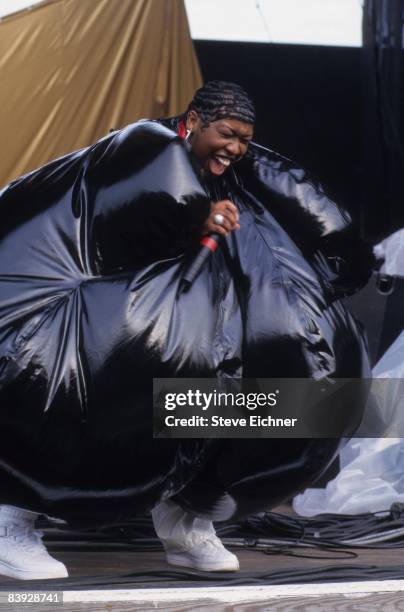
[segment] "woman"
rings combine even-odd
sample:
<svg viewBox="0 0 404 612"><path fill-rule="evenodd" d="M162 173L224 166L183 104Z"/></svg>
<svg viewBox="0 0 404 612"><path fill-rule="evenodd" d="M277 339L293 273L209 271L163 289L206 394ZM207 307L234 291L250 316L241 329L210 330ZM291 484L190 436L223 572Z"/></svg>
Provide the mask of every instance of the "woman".
<svg viewBox="0 0 404 612"><path fill-rule="evenodd" d="M237 558L222 547L209 521L224 520L268 508L291 496L327 468L339 445L336 440L157 440L152 437L151 379L169 377L359 377L369 372L363 338L337 298L364 285L370 272L370 256L351 228L349 220L299 168L268 149L252 144L254 109L247 93L235 84L212 82L199 89L184 116L158 122L140 122L108 136L90 148L68 155L10 184L1 195L2 213L0 335L1 374L0 468L3 485L0 524L6 526L8 555L1 571L19 577L34 577L19 555L18 537L34 534L32 515L18 509L60 517L74 524L105 524L155 508L152 516L171 563L202 569L237 570ZM213 232L222 235L221 245L204 266L188 292L181 292L181 281L200 236ZM49 555L46 569L35 577L62 575L60 565L52 570Z"/></svg>

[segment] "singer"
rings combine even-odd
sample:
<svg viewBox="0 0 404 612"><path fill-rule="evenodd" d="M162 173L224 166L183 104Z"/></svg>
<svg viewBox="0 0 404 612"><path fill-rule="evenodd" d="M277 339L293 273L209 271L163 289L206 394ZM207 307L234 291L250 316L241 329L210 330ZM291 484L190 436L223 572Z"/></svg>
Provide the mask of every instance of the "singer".
<svg viewBox="0 0 404 612"><path fill-rule="evenodd" d="M342 378L370 376L364 336L339 299L365 285L372 266L371 250L362 243L348 215L327 197L324 189L289 159L253 142L254 107L247 93L236 84L218 81L202 86L181 116L155 121L142 121L110 134L92 146L60 158L6 186L0 196L0 573L19 578L65 577L67 569L47 553L33 524L39 512L81 525L106 524L152 511L156 531L165 545L168 563L205 570L237 570L238 558L223 547L210 521L233 519L272 507L296 494L326 469L338 450L339 440L152 439L152 378L254 378ZM187 291L181 292L181 280L202 239L209 245L213 234L221 238Z"/></svg>
<svg viewBox="0 0 404 612"><path fill-rule="evenodd" d="M254 106L247 94L241 88L229 83L212 82L197 92L186 113L182 118L170 120L163 123L176 131L187 140L191 147L191 151L200 165L207 189L212 199L211 212L201 228L201 235L210 237L202 239L200 243L207 252L216 250L220 236L226 237L233 231L239 229L239 212L236 205L227 199L215 201L218 196L218 189L213 179L222 176L231 165L241 160L246 153L253 136L253 126L255 118ZM206 257L201 256L197 271L203 265Z"/></svg>

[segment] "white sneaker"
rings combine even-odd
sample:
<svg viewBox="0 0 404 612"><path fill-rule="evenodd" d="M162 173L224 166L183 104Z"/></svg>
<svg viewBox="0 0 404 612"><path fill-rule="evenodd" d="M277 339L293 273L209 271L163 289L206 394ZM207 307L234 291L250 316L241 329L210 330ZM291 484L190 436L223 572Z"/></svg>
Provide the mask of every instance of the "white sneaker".
<svg viewBox="0 0 404 612"><path fill-rule="evenodd" d="M10 577L24 580L35 579L62 578L67 577L68 573L64 564L49 555L42 541L43 533L34 529L34 524L38 515L29 511L6 505L0 505L0 574Z"/></svg>
<svg viewBox="0 0 404 612"><path fill-rule="evenodd" d="M239 570L239 562L237 556L226 549L218 537L215 535L207 538L194 545L186 548L181 547L172 542L163 542L166 552L166 559L169 564L184 567L196 569L204 571L235 571Z"/></svg>
<svg viewBox="0 0 404 612"><path fill-rule="evenodd" d="M238 558L224 547L221 541L216 535L212 522L194 516L186 512L179 506L171 501L165 501L157 505L152 511L153 522L156 532L163 544L166 554L166 559L169 564L206 571L237 571L239 567Z"/></svg>

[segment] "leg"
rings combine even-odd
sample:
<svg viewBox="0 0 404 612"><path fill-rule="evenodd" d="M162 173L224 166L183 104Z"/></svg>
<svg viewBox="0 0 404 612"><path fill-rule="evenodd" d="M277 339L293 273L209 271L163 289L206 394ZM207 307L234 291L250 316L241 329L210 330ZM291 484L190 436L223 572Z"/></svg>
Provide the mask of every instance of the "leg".
<svg viewBox="0 0 404 612"><path fill-rule="evenodd" d="M239 569L238 559L234 554L225 549L219 538L217 537L211 521L199 518L185 511L178 505L172 501L158 503L152 511L152 516L155 529L158 536L161 540L165 549L167 562L174 565L208 571L235 571Z"/></svg>

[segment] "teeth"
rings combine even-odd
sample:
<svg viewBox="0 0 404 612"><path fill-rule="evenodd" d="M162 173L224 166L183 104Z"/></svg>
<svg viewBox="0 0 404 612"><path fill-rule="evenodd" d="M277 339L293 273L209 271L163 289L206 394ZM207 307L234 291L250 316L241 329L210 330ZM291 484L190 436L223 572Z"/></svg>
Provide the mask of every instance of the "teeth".
<svg viewBox="0 0 404 612"><path fill-rule="evenodd" d="M224 157L218 156L217 157L217 158L221 164L222 164L227 167L229 166L231 162L230 161L229 159Z"/></svg>

